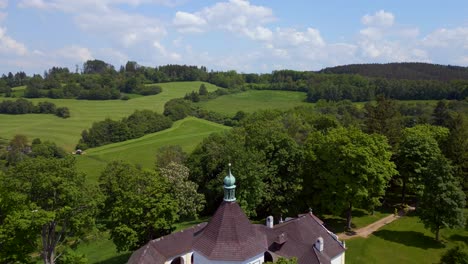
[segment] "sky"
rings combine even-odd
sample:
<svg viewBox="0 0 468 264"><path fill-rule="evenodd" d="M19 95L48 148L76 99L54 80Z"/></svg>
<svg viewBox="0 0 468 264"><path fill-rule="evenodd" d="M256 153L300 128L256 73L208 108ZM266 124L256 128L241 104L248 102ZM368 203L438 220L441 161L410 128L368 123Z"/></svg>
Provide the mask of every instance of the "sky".
<svg viewBox="0 0 468 264"><path fill-rule="evenodd" d="M114 65L117 69L128 61L136 61L141 65L152 67L169 64L203 65L212 70L235 70L239 72L269 72L280 69L313 70L340 65L358 63L421 62L468 66L468 1L396 0L329 0L325 1L305 0L224 0L218 1L182 0L0 0L0 73L23 71L29 74L42 73L53 66L68 67L73 71L80 69L86 60L99 59Z"/></svg>

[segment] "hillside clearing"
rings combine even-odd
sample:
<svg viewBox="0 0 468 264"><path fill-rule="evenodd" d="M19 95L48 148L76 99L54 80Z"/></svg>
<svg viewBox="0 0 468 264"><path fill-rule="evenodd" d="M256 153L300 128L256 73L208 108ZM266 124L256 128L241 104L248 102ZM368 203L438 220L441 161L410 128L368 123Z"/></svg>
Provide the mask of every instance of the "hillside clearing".
<svg viewBox="0 0 468 264"><path fill-rule="evenodd" d="M261 90L249 90L249 91L238 93L221 96L215 99L201 102L196 104L205 109L232 116L241 110L245 112L252 112L265 109L279 109L284 110L303 105L312 105L309 103L305 102L306 97L306 93L301 92L283 91Z"/></svg>
<svg viewBox="0 0 468 264"><path fill-rule="evenodd" d="M91 127L93 122L100 121L109 118L116 120L128 116L136 110L148 109L162 113L165 103L174 98L182 97L187 93L198 90L202 82L194 81L196 82L179 82L163 83L159 84L164 90L158 95L140 97L125 101L121 100L108 100L100 101L65 99L55 99L45 98L29 99L35 103L45 101L53 102L58 107L69 107L72 116L66 120L53 115L41 114L9 115L0 114L0 137L9 139L18 134L26 135L30 140L37 138L44 140L49 140L71 152L77 144L83 130ZM219 87L205 83L208 90L213 91Z"/></svg>
<svg viewBox="0 0 468 264"><path fill-rule="evenodd" d="M158 148L169 145L180 145L184 151L190 152L206 137L210 134L228 129L228 127L224 126L208 121L191 117L189 117L182 120L175 122L171 128L136 139L126 141L107 145L96 148L86 150L86 154L77 157L77 164L78 170L86 173L90 182L96 182L101 172L109 161L116 160L123 160L140 165L144 168L154 168L155 155Z"/></svg>

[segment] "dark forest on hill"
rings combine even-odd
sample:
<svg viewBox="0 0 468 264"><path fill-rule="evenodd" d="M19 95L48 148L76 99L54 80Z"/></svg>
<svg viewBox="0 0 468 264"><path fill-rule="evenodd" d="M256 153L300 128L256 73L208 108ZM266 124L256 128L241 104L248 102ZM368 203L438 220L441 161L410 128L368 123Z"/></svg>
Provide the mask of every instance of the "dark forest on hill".
<svg viewBox="0 0 468 264"><path fill-rule="evenodd" d="M462 80L468 80L468 67L455 66L449 65L442 65L426 63L417 63L406 62L402 63L372 64L355 64L331 67L323 69L319 73L338 74L357 74L369 77L376 77L392 79L421 80L435 80L439 81Z"/></svg>

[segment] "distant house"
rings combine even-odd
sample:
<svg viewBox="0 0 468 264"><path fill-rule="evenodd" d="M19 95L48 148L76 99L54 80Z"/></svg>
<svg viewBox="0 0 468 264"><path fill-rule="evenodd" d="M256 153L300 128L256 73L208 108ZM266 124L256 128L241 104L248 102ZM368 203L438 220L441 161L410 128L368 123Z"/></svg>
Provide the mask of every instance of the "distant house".
<svg viewBox="0 0 468 264"><path fill-rule="evenodd" d="M258 264L268 261L274 261L281 257L287 258L296 257L299 264L317 264L321 263L344 264L345 260L345 245L338 240L337 236L329 231L323 226L323 222L310 212L284 222L274 225L272 215L266 219L266 225L252 224L236 202L235 193L235 179L229 170L229 175L224 178L224 199L209 222L196 225L186 229L151 241L147 244L133 253L127 264L254 264Z"/></svg>

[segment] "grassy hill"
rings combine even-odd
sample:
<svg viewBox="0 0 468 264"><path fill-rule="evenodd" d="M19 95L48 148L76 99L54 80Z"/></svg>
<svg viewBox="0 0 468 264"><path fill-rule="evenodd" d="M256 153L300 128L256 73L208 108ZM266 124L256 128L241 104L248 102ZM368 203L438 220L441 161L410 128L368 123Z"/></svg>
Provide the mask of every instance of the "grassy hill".
<svg viewBox="0 0 468 264"><path fill-rule="evenodd" d="M249 90L249 91L222 96L212 100L201 102L197 104L203 108L213 111L233 116L237 112L241 110L247 112L252 112L265 109L287 109L302 105L311 105L305 102L306 94L302 92L283 91L261 90Z"/></svg>
<svg viewBox="0 0 468 264"><path fill-rule="evenodd" d="M229 128L206 120L189 117L178 121L170 129L147 135L140 138L107 145L96 148L86 150L86 154L77 157L77 166L79 170L84 172L88 175L88 179L93 182L96 182L101 172L109 161L114 160L125 160L140 165L145 168L154 168L155 155L158 148L169 145L180 145L184 151L191 152L196 146L200 142L211 133L222 131Z"/></svg>
<svg viewBox="0 0 468 264"><path fill-rule="evenodd" d="M0 114L0 137L7 138L11 138L16 134L21 134L26 135L29 139L40 138L43 140L50 140L69 151L73 150L80 137L82 130L89 128L93 122L104 120L105 118L120 119L131 114L137 109L147 109L155 111L162 112L165 103L171 99L182 97L187 93L194 90L198 91L202 82L181 82L161 83L160 85L164 90L158 95L139 97L127 101L117 100L108 100L100 101L65 99L54 99L44 98L30 99L35 103L42 101L48 101L52 102L58 106L65 106L69 108L72 116L66 120L53 115L39 114L13 115ZM214 91L219 87L205 83L208 91Z"/></svg>

